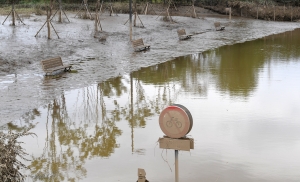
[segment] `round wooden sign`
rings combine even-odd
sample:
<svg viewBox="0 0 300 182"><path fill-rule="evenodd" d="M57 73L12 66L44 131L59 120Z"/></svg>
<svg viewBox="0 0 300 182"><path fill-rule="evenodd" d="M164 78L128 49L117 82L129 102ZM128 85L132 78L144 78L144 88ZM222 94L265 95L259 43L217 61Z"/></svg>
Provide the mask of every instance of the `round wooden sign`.
<svg viewBox="0 0 300 182"><path fill-rule="evenodd" d="M188 134L191 130L193 125L193 121L192 116L187 108L179 104L175 104L170 106L169 106L162 111L160 115L159 120L160 127L164 134L171 138L179 138L183 137Z"/></svg>

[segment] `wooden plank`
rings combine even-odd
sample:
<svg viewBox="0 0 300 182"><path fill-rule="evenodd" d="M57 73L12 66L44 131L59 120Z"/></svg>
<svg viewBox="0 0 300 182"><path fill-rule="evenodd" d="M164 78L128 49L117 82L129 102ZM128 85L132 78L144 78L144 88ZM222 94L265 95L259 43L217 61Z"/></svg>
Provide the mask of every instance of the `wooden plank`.
<svg viewBox="0 0 300 182"><path fill-rule="evenodd" d="M164 138L159 138L158 143L159 141L159 147L163 149L172 149L177 150L190 151L190 149L194 149L194 139L192 138L185 138L175 139L167 137L162 137Z"/></svg>

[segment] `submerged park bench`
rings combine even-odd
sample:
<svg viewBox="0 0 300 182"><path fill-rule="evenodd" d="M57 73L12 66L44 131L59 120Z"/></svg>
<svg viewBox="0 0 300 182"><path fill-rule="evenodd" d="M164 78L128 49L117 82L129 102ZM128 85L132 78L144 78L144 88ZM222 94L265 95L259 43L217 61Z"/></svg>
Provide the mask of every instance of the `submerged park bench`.
<svg viewBox="0 0 300 182"><path fill-rule="evenodd" d="M46 75L50 74L50 76L53 72L57 71L62 70L66 72L66 71L70 71L72 66L70 65L63 65L63 63L61 57L54 57L56 58L52 58L44 60L41 61L42 67L44 71L46 74Z"/></svg>
<svg viewBox="0 0 300 182"><path fill-rule="evenodd" d="M150 45L145 45L142 38L136 40L132 40L132 44L134 49L136 52L146 50L150 48Z"/></svg>
<svg viewBox="0 0 300 182"><path fill-rule="evenodd" d="M215 22L214 24L216 31L220 31L225 30L225 26L221 26L221 23L219 22Z"/></svg>
<svg viewBox="0 0 300 182"><path fill-rule="evenodd" d="M177 30L177 35L178 33L179 40L183 40L190 39L192 35L193 34L187 34L189 35L186 34L185 29L179 29L181 30Z"/></svg>

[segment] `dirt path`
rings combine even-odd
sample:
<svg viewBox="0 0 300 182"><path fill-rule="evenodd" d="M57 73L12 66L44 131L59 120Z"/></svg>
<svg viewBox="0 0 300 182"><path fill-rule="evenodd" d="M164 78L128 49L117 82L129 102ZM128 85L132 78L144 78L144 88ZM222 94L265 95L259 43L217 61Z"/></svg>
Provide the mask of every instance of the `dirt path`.
<svg viewBox="0 0 300 182"><path fill-rule="evenodd" d="M150 51L137 53L133 51L129 38L129 29L128 24L124 25L129 16L124 13L117 16L109 16L105 13L101 18L101 23L104 31L99 34L99 38L94 38L94 32L93 20L74 18L75 14L67 13L71 23L58 23L54 19L53 24L59 35L60 39L58 39L52 29L52 40L47 39L46 27L35 37L36 33L45 22L45 16L38 16L32 15L24 19L25 26L19 23L14 27L9 25L11 20L0 26L0 110L0 125L22 117L27 117L26 112L44 105L63 92L101 82L113 77L119 76L141 68L168 61L175 57L198 53L225 45L247 41L282 32L292 30L300 26L296 23L272 22L239 18L234 18L230 21L224 16L212 14L209 16L205 13L199 13L199 18L182 17L174 16L175 23L164 22L157 15L139 15L146 28L133 27L133 39L143 38L144 42L151 45ZM64 63L73 65L73 69L79 73L68 73L55 78L45 78L39 60L61 55ZM178 28L184 28L188 34L194 34L191 40L185 41L178 41L177 32ZM226 27L225 31L214 31L213 24L216 20ZM5 16L0 16L0 22L4 22Z"/></svg>

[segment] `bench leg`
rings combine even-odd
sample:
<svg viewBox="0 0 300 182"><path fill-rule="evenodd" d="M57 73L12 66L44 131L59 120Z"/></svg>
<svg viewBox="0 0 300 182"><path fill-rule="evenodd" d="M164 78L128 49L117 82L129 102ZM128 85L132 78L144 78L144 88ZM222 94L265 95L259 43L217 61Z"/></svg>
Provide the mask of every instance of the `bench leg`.
<svg viewBox="0 0 300 182"><path fill-rule="evenodd" d="M64 72L70 72L71 71L71 67L67 68L66 69L65 67Z"/></svg>

